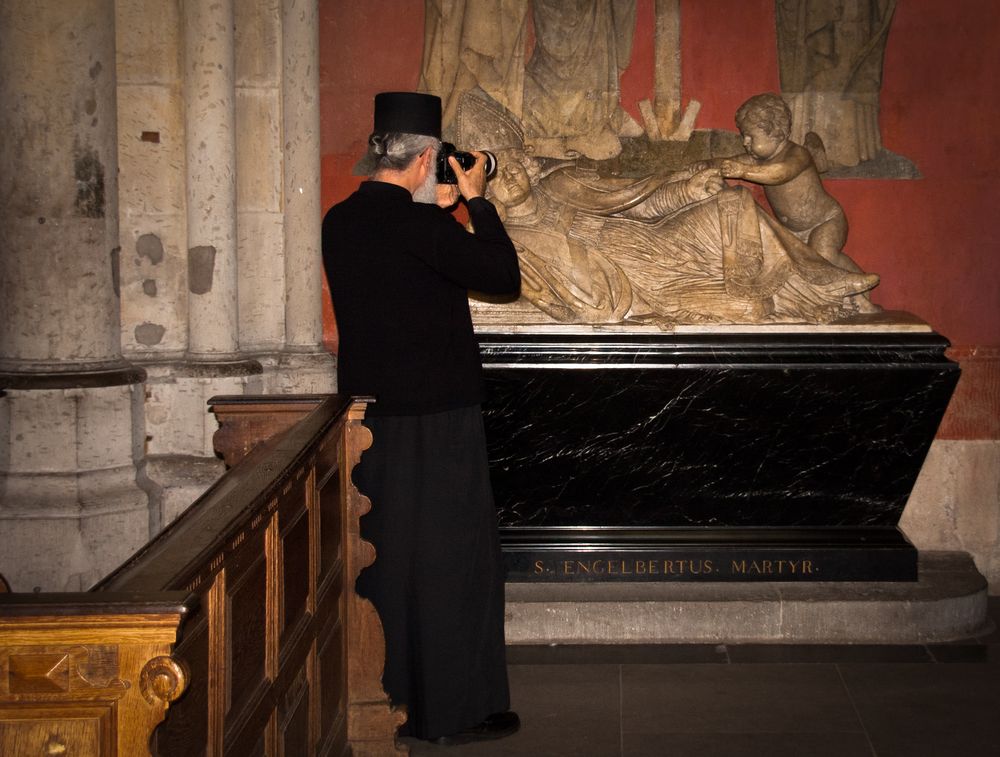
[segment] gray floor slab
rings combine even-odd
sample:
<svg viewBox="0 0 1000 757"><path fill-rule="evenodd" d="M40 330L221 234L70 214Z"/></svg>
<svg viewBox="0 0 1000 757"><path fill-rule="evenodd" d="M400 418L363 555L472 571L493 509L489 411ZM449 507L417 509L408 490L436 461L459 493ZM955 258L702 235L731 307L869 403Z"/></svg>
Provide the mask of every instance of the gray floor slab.
<svg viewBox="0 0 1000 757"><path fill-rule="evenodd" d="M448 748L407 740L414 755L433 754L512 756L564 757L570 755L585 757L613 757L621 754L620 713L620 665L566 665L509 665L512 707L522 718L522 730L515 735L498 741Z"/></svg>
<svg viewBox="0 0 1000 757"><path fill-rule="evenodd" d="M875 757L865 733L782 734L737 733L733 734L670 734L666 735L626 734L623 743L622 757Z"/></svg>
<svg viewBox="0 0 1000 757"><path fill-rule="evenodd" d="M886 646L882 645L603 645L556 647L544 646L510 649L511 702L524 724L519 734L494 742L456 747L438 747L407 739L414 755L558 757L997 757L1000 745L1000 635L993 630L952 644ZM1000 626L1000 598L989 599L990 622Z"/></svg>
<svg viewBox="0 0 1000 757"><path fill-rule="evenodd" d="M742 733L827 733L862 732L861 724L835 665L635 665L622 667L622 729L625 734L660 734L683 733L723 734Z"/></svg>
<svg viewBox="0 0 1000 757"><path fill-rule="evenodd" d="M863 724L879 757L995 757L1000 751L1000 665L966 665L870 664L839 666Z"/></svg>

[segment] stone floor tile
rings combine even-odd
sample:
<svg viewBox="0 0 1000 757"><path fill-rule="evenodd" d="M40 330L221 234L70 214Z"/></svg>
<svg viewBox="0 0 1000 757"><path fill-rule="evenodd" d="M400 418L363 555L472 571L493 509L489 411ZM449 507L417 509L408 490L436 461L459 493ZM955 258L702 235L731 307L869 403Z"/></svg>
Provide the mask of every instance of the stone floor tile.
<svg viewBox="0 0 1000 757"><path fill-rule="evenodd" d="M640 665L624 667L622 673L622 726L624 734L651 733L699 733L712 734L766 732L777 733L861 732L862 728L836 667L832 665L753 664L749 665Z"/></svg>
<svg viewBox="0 0 1000 757"><path fill-rule="evenodd" d="M708 734L675 733L671 734L624 734L622 757L876 757L864 733L823 733L817 734L755 733Z"/></svg>
<svg viewBox="0 0 1000 757"><path fill-rule="evenodd" d="M497 741L451 747L439 747L407 739L414 755L428 754L465 755L535 757L618 757L620 753L620 668L616 665L509 665L512 707L520 715L522 726L517 734Z"/></svg>
<svg viewBox="0 0 1000 757"><path fill-rule="evenodd" d="M928 651L937 662L944 663L1000 663L1000 645L968 644L964 645L952 644L943 644L939 645L928 645Z"/></svg>
<svg viewBox="0 0 1000 757"><path fill-rule="evenodd" d="M964 757L996 757L1000 737L1000 665L955 665L869 664L839 666L865 728L879 757L941 757L954 755Z"/></svg>
<svg viewBox="0 0 1000 757"><path fill-rule="evenodd" d="M934 662L926 647L922 645L824 645L768 644L766 645L727 645L730 662L736 663L821 663L876 662Z"/></svg>

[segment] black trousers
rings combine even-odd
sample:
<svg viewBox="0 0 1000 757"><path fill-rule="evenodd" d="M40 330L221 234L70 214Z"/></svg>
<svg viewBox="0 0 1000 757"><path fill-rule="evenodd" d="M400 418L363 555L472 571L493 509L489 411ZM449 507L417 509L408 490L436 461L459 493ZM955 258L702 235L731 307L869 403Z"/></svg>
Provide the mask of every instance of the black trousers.
<svg viewBox="0 0 1000 757"><path fill-rule="evenodd" d="M406 703L410 715L399 733L428 739L457 732L483 720L487 715L510 708L504 645L504 585L495 509L490 482L481 411L477 406L427 415L370 417L364 424L373 432L373 446L364 454L353 476L357 485L372 501L372 511L361 519L362 536L376 546L376 562L360 574L358 593L370 599L378 610L386 635L386 663L383 682L393 704Z"/></svg>

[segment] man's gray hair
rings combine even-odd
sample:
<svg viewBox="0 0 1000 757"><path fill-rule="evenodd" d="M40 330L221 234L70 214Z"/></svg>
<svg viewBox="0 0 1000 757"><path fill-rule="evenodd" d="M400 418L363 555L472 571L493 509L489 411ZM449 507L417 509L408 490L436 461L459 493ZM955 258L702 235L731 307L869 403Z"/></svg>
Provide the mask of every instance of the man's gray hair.
<svg viewBox="0 0 1000 757"><path fill-rule="evenodd" d="M436 154L440 148L441 142L435 137L424 135L405 133L389 133L384 135L372 134L369 140L369 150L375 159L375 172L382 170L392 170L396 171L405 169L422 153L429 147L433 148Z"/></svg>

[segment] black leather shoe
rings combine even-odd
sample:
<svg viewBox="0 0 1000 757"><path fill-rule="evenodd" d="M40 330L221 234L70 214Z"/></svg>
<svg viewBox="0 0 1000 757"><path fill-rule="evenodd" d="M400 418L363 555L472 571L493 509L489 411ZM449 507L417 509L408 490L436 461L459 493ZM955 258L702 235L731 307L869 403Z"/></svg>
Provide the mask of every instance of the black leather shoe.
<svg viewBox="0 0 1000 757"><path fill-rule="evenodd" d="M511 735L519 730L520 722L518 715L511 711L507 711L492 714L480 723L457 733L433 739L431 743L439 745L457 745L480 741L499 739Z"/></svg>

